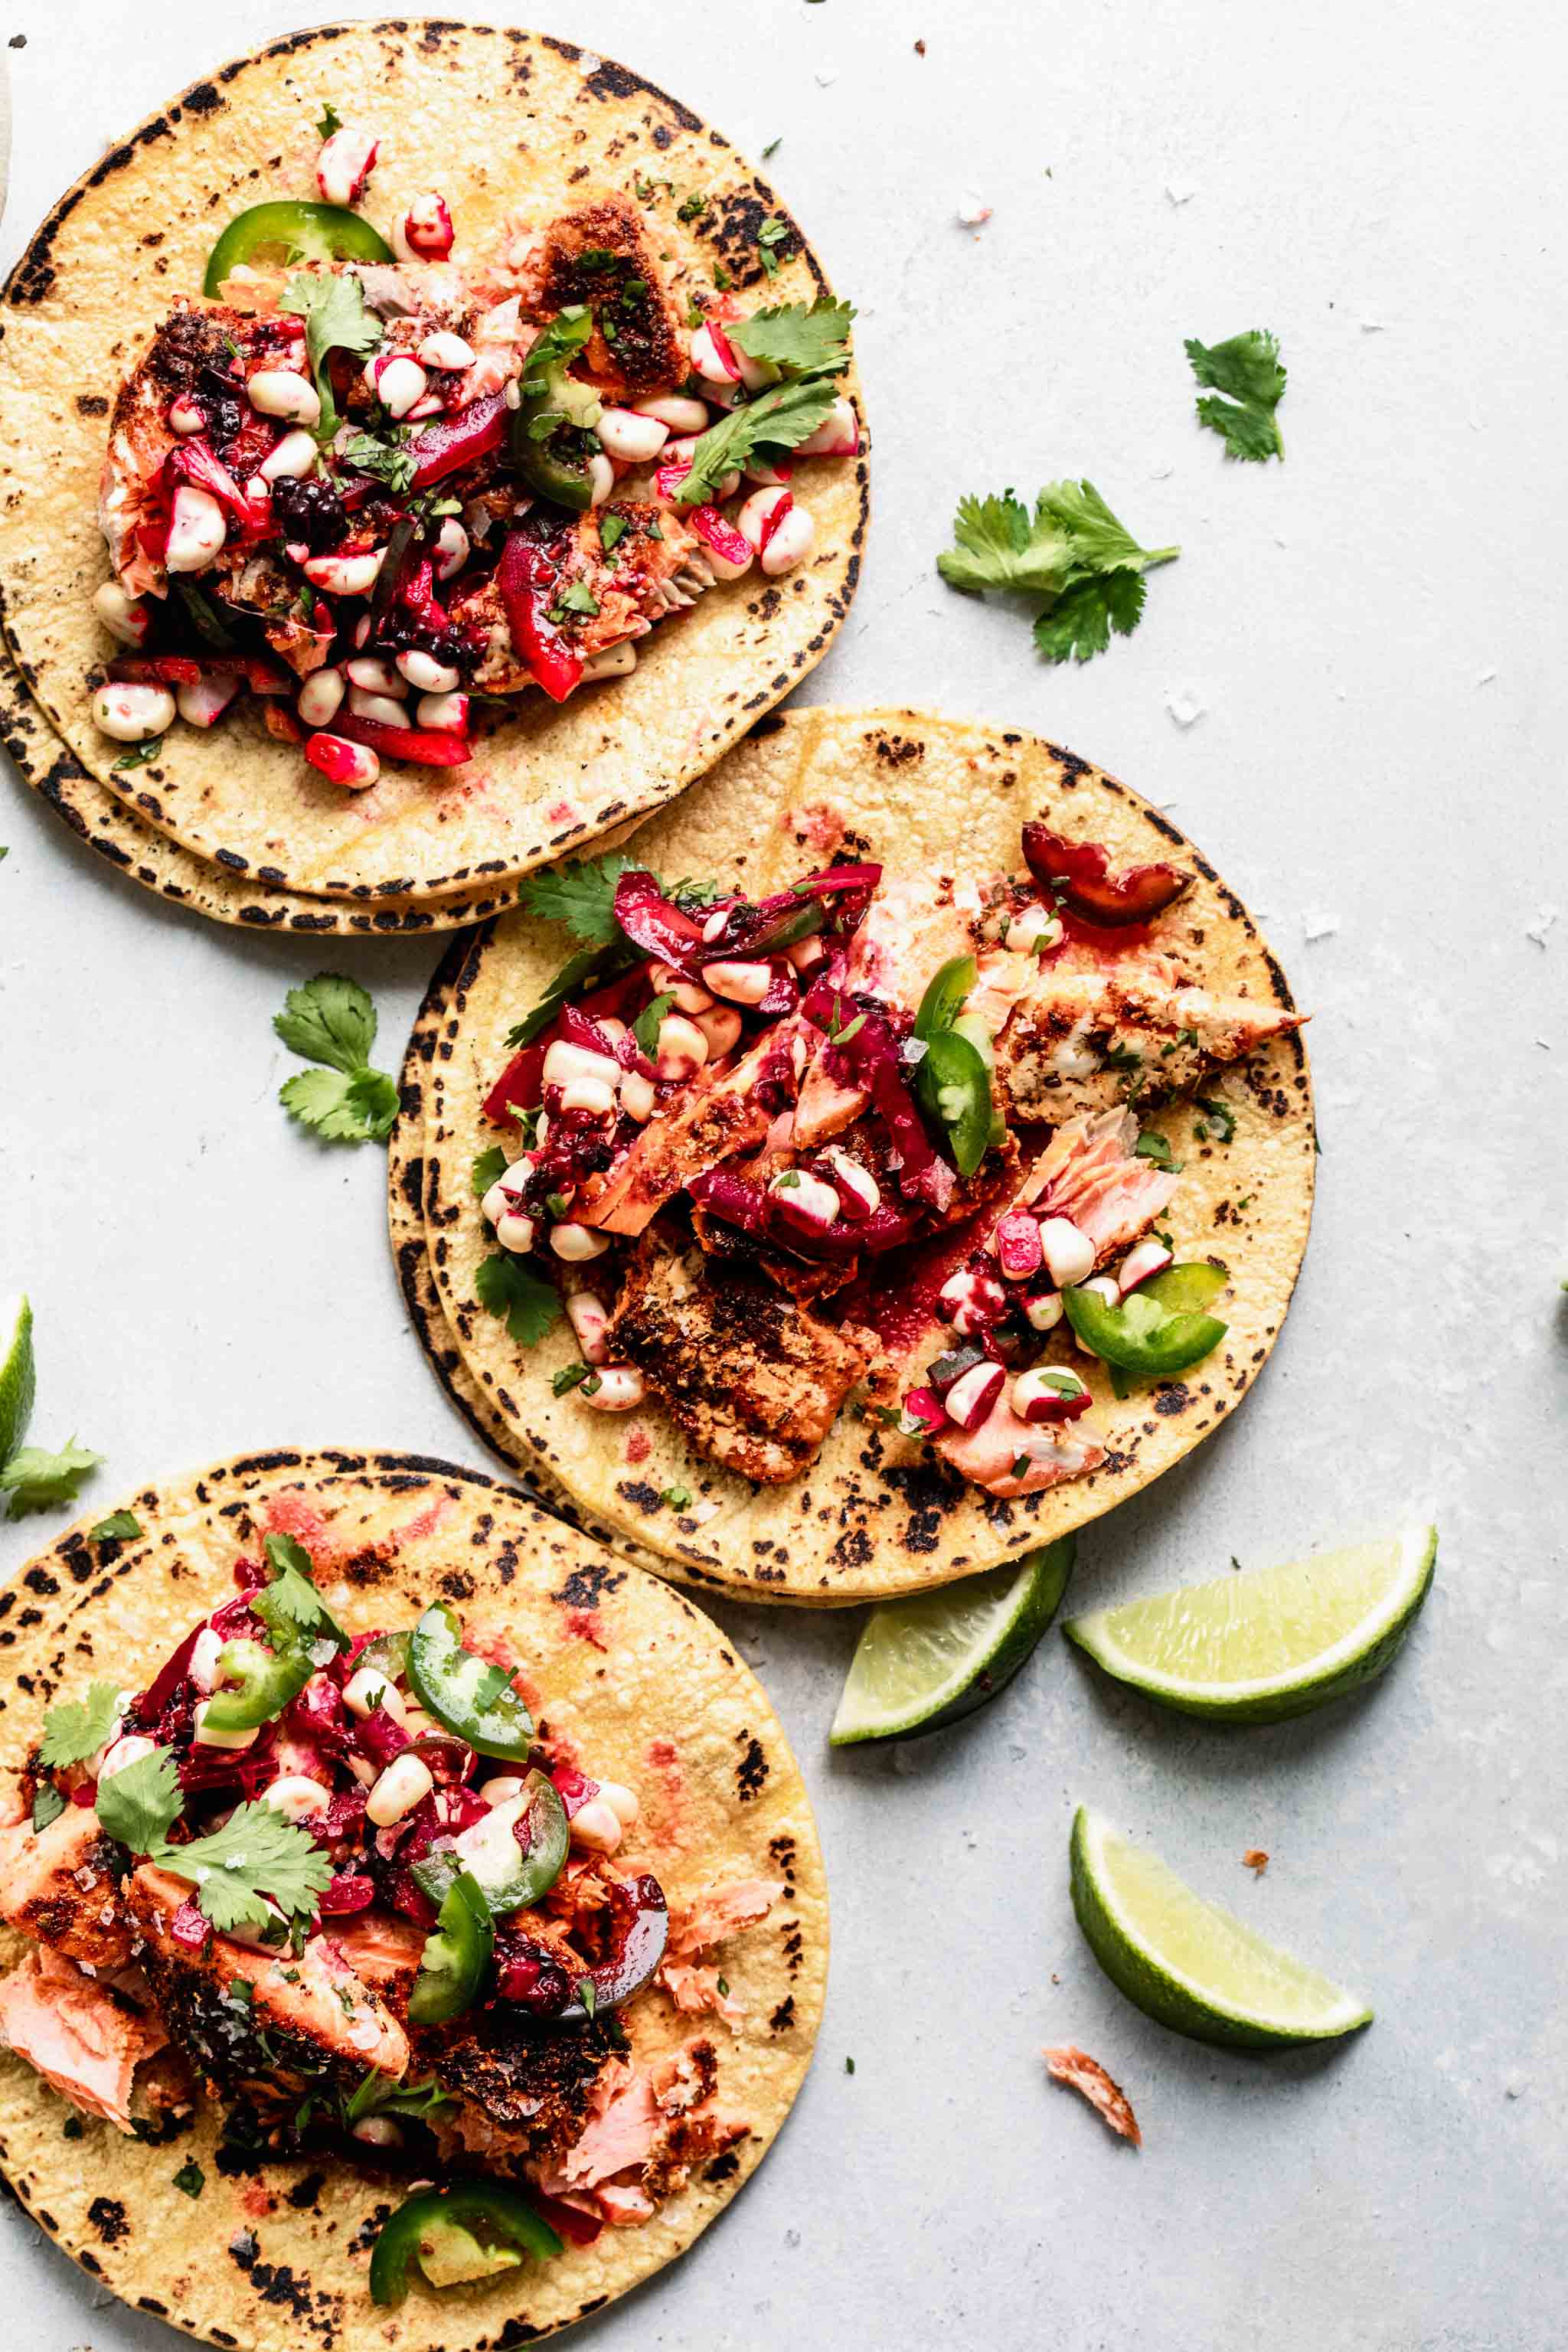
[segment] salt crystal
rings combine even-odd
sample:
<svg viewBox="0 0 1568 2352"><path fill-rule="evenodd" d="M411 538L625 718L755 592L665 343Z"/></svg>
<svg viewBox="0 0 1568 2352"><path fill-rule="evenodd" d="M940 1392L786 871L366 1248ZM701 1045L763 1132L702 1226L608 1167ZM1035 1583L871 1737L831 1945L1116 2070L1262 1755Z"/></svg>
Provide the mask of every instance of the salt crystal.
<svg viewBox="0 0 1568 2352"><path fill-rule="evenodd" d="M831 86L837 79L837 69L818 70L814 77L819 87L826 88Z"/></svg>
<svg viewBox="0 0 1568 2352"><path fill-rule="evenodd" d="M1166 709L1175 723L1184 730L1191 728L1205 714L1205 707L1195 691L1189 687L1172 690L1166 697Z"/></svg>
<svg viewBox="0 0 1568 2352"><path fill-rule="evenodd" d="M1310 943L1337 933L1342 925L1337 915L1324 912L1308 913L1303 919L1304 938Z"/></svg>
<svg viewBox="0 0 1568 2352"><path fill-rule="evenodd" d="M1173 180L1166 183L1164 192L1167 200L1173 207L1180 207L1189 202L1196 193L1196 184L1186 180Z"/></svg>
<svg viewBox="0 0 1568 2352"><path fill-rule="evenodd" d="M1493 667L1482 671L1479 674L1476 681L1478 685L1485 685L1495 681L1498 676L1497 668Z"/></svg>
<svg viewBox="0 0 1568 2352"><path fill-rule="evenodd" d="M1151 467L1149 478L1157 481L1162 481L1171 478L1174 471L1173 464L1167 460L1161 460Z"/></svg>
<svg viewBox="0 0 1568 2352"><path fill-rule="evenodd" d="M590 51L584 51L581 53L579 61L584 76L591 76L600 71L605 60L596 54Z"/></svg>
<svg viewBox="0 0 1568 2352"><path fill-rule="evenodd" d="M1530 2077L1516 2069L1505 2080L1504 2088L1507 2098L1517 2099L1529 2088Z"/></svg>
<svg viewBox="0 0 1568 2352"><path fill-rule="evenodd" d="M704 1524L717 1515L720 1506L717 1501L710 1500L693 1506L689 1517L699 1525Z"/></svg>
<svg viewBox="0 0 1568 2352"><path fill-rule="evenodd" d="M1547 936L1558 919L1559 910L1554 906L1546 906L1542 908L1536 923L1526 928L1526 936L1538 945L1545 947Z"/></svg>
<svg viewBox="0 0 1568 2352"><path fill-rule="evenodd" d="M993 208L974 194L966 192L959 199L957 217L962 226L977 227L985 224L992 216Z"/></svg>
<svg viewBox="0 0 1568 2352"><path fill-rule="evenodd" d="M1382 321L1363 319L1360 323L1361 331L1363 334L1373 334L1385 331Z"/></svg>

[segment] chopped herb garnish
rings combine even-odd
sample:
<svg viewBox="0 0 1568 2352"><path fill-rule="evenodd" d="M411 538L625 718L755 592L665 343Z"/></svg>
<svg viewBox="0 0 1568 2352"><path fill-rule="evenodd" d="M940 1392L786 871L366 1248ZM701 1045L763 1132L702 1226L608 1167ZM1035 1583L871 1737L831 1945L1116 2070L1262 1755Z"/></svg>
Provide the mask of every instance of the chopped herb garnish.
<svg viewBox="0 0 1568 2352"><path fill-rule="evenodd" d="M172 2178L172 2185L186 2196L194 2200L201 2196L205 2184L205 2174L201 2166L192 2158Z"/></svg>
<svg viewBox="0 0 1568 2352"><path fill-rule="evenodd" d="M1276 412L1287 385L1287 372L1279 361L1278 341L1270 331L1254 330L1238 334L1213 348L1189 338L1184 346L1198 385L1214 388L1211 396L1200 398L1195 404L1201 424L1220 435L1231 457L1258 463L1285 456Z"/></svg>
<svg viewBox="0 0 1568 2352"><path fill-rule="evenodd" d="M533 1347L561 1320L562 1308L553 1285L532 1272L517 1257L502 1251L484 1259L476 1269L474 1287L479 1304L490 1314L505 1319L509 1334L519 1346Z"/></svg>
<svg viewBox="0 0 1568 2352"><path fill-rule="evenodd" d="M1234 1138L1237 1123L1234 1113L1223 1103L1199 1097L1195 1098L1195 1107L1204 1116L1194 1127L1194 1139L1201 1140L1212 1139L1228 1144Z"/></svg>
<svg viewBox="0 0 1568 2352"><path fill-rule="evenodd" d="M600 524L601 549L607 554L617 546L629 527L626 516L611 512L604 516Z"/></svg>
<svg viewBox="0 0 1568 2352"><path fill-rule="evenodd" d="M1168 1139L1157 1130L1146 1130L1140 1134L1135 1149L1135 1155L1146 1159L1161 1169L1172 1172L1179 1172L1181 1164L1174 1160Z"/></svg>
<svg viewBox="0 0 1568 2352"><path fill-rule="evenodd" d="M661 1504L678 1511L685 1510L692 1501L690 1491L683 1486L675 1486L663 1490L660 1496Z"/></svg>
<svg viewBox="0 0 1568 2352"><path fill-rule="evenodd" d="M578 1361L561 1368L552 1376L552 1392L557 1396L563 1395L587 1380L591 1369L586 1362Z"/></svg>
<svg viewBox="0 0 1568 2352"><path fill-rule="evenodd" d="M961 499L954 525L955 545L938 557L938 571L948 584L968 594L992 591L1024 596L1043 606L1033 627L1037 647L1047 661L1086 660L1108 647L1111 632L1129 635L1139 624L1145 599L1144 572L1177 557L1179 547L1146 551L1128 533L1088 479L1051 483L1039 494L1033 515L1012 493Z"/></svg>
<svg viewBox="0 0 1568 2352"><path fill-rule="evenodd" d="M504 1149L497 1145L476 1156L471 1168L471 1187L474 1197L482 1199L505 1172L509 1163Z"/></svg>
<svg viewBox="0 0 1568 2352"><path fill-rule="evenodd" d="M558 1192L551 1192L545 1197L545 1203L552 1218L559 1219L565 1217L571 1204L566 1195Z"/></svg>
<svg viewBox="0 0 1568 2352"><path fill-rule="evenodd" d="M1026 1475L1029 1467L1030 1456L1026 1453L1015 1458L1011 1467L1011 1475L1015 1477L1020 1477Z"/></svg>
<svg viewBox="0 0 1568 2352"><path fill-rule="evenodd" d="M131 1540L139 1538L143 1531L133 1513L128 1510L121 1510L110 1515L94 1526L89 1531L90 1539L95 1541Z"/></svg>
<svg viewBox="0 0 1568 2352"><path fill-rule="evenodd" d="M654 996L647 1006L640 1012L633 1024L632 1034L641 1052L652 1061L657 1055L660 1025L676 1003L673 992L661 992Z"/></svg>
<svg viewBox="0 0 1568 2352"><path fill-rule="evenodd" d="M39 1833L66 1811L66 1801L51 1781L41 1781L37 1788L32 1809L32 1825L35 1834Z"/></svg>
<svg viewBox="0 0 1568 2352"><path fill-rule="evenodd" d="M111 763L115 771L131 771L148 764L160 756L163 748L163 737L155 735L133 746Z"/></svg>

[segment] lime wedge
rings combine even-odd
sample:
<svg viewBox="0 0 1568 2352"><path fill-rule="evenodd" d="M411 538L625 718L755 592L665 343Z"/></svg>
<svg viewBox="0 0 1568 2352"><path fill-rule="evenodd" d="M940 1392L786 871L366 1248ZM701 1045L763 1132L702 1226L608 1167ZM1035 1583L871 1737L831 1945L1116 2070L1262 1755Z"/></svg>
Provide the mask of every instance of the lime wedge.
<svg viewBox="0 0 1568 2352"><path fill-rule="evenodd" d="M36 1370L32 1338L33 1316L26 1295L0 1306L0 1343L8 1342L4 1359L0 1362L0 1467L12 1456L23 1442L32 1412L36 1390Z"/></svg>
<svg viewBox="0 0 1568 2352"><path fill-rule="evenodd" d="M1427 1595L1436 1565L1436 1530L1423 1525L1383 1539L1202 1584L1068 1620L1062 1630L1109 1673L1163 1706L1189 1714L1239 1723L1269 1721L1304 1713L1360 1686L1382 1674L1398 1650Z"/></svg>
<svg viewBox="0 0 1568 2352"><path fill-rule="evenodd" d="M1354 1997L1263 1939L1225 1910L1200 1899L1156 1856L1128 1844L1102 1818L1080 1807L1075 1818L1071 1843L1071 1894L1079 1926L1101 1967L1129 1999L1153 2020L1193 2039L1226 2045L1266 2049L1333 2038L1370 2022L1373 2011Z"/></svg>
<svg viewBox="0 0 1568 2352"><path fill-rule="evenodd" d="M1033 1651L1056 1612L1073 1565L1076 1540L1069 1535L1005 1567L952 1583L910 1600L881 1603L873 1609L859 1639L829 1738L834 1746L933 1731L969 1715L996 1694Z"/></svg>

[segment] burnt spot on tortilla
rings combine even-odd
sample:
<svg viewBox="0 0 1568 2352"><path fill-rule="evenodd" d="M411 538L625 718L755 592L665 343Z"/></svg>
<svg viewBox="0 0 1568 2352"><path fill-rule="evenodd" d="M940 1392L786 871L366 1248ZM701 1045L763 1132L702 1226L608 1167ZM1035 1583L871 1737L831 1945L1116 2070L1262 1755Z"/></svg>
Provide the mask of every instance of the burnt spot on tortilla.
<svg viewBox="0 0 1568 2352"><path fill-rule="evenodd" d="M735 1774L739 1801L743 1804L753 1801L761 1792L767 1780L770 1769L766 1755L759 1741L745 1729L735 1734L737 1744L744 1744L744 1752L736 1766Z"/></svg>
<svg viewBox="0 0 1568 2352"><path fill-rule="evenodd" d="M625 1480L617 1483L616 1493L634 1505L645 1515L650 1515L661 1507L661 1491L645 1481Z"/></svg>
<svg viewBox="0 0 1568 2352"><path fill-rule="evenodd" d="M566 1606L583 1609L596 1609L602 1597L619 1589L626 1580L626 1571L616 1570L605 1563L592 1562L573 1570L561 1587L554 1591L552 1598Z"/></svg>
<svg viewBox="0 0 1568 2352"><path fill-rule="evenodd" d="M1156 1392L1153 1402L1155 1412L1163 1416L1170 1417L1183 1413L1194 1400L1185 1384L1180 1381L1162 1385Z"/></svg>
<svg viewBox="0 0 1568 2352"><path fill-rule="evenodd" d="M476 1588L472 1576L463 1570L453 1570L443 1572L437 1580L440 1589L446 1596L455 1601L464 1601L472 1598Z"/></svg>
<svg viewBox="0 0 1568 2352"><path fill-rule="evenodd" d="M706 2169L703 2177L706 2182L712 2185L720 2185L734 2178L740 2168L740 2158L734 2150L731 2149L719 2156Z"/></svg>
<svg viewBox="0 0 1568 2352"><path fill-rule="evenodd" d="M792 2029L795 2021L795 2006L794 1994L789 1994L773 2011L769 2019L769 2033L775 2036Z"/></svg>
<svg viewBox="0 0 1568 2352"><path fill-rule="evenodd" d="M110 408L110 403L105 395L94 394L79 394L75 399L75 405L79 413L93 417L108 415Z"/></svg>
<svg viewBox="0 0 1568 2352"><path fill-rule="evenodd" d="M702 131L700 118L660 89L614 60L605 59L585 78L583 86L584 94L601 101L633 101L647 97L668 109L680 129L694 132Z"/></svg>
<svg viewBox="0 0 1568 2352"><path fill-rule="evenodd" d="M290 2206L302 2210L317 2210L321 2190L326 2182L326 2174L318 2170L312 2170L305 2175L287 2191L287 2200Z"/></svg>
<svg viewBox="0 0 1568 2352"><path fill-rule="evenodd" d="M100 2195L93 2200L89 2208L88 2219L103 2242L111 2246L121 2244L129 2234L130 2225L124 2204L118 2200Z"/></svg>

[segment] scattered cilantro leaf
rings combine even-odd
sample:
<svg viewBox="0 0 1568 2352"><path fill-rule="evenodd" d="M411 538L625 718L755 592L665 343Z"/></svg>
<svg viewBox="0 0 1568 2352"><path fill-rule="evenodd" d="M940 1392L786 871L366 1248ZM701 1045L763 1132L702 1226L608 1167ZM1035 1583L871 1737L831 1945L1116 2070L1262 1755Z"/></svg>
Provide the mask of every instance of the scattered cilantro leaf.
<svg viewBox="0 0 1568 2352"><path fill-rule="evenodd" d="M271 1583L251 1595L251 1607L261 1616L273 1637L273 1646L297 1643L302 1635L331 1638L340 1649L349 1648L350 1639L314 1586L311 1557L293 1537L275 1532L265 1537L264 1550L274 1572Z"/></svg>
<svg viewBox="0 0 1568 2352"><path fill-rule="evenodd" d="M83 1479L106 1458L79 1445L74 1437L64 1448L53 1453L37 1446L22 1447L0 1469L0 1495L8 1496L11 1515L18 1517L75 1500Z"/></svg>
<svg viewBox="0 0 1568 2352"><path fill-rule="evenodd" d="M293 1053L351 1075L366 1066L377 1032L377 1018L371 997L359 984L338 975L323 973L287 994L284 1010L273 1021L274 1033Z"/></svg>
<svg viewBox="0 0 1568 2352"><path fill-rule="evenodd" d="M143 1531L134 1514L128 1510L121 1510L107 1516L89 1530L89 1539L95 1541L139 1539Z"/></svg>
<svg viewBox="0 0 1568 2352"><path fill-rule="evenodd" d="M45 1717L38 1752L39 1760L47 1769L56 1769L85 1761L108 1741L119 1720L118 1686L104 1680L91 1683L84 1699L64 1702L50 1708Z"/></svg>
<svg viewBox="0 0 1568 2352"><path fill-rule="evenodd" d="M200 2197L204 2189L205 2178L203 2168L192 2158L172 2177L172 2185L186 2196L194 2200Z"/></svg>
<svg viewBox="0 0 1568 2352"><path fill-rule="evenodd" d="M1146 593L1142 572L1180 554L1177 547L1146 551L1127 531L1089 481L1062 480L1041 490L1032 517L1013 493L962 499L954 523L955 546L938 556L938 572L951 585L968 594L990 590L1026 595L1045 602L1033 630L1037 649L1048 661L1085 660L1108 647L1111 633L1130 635L1141 617Z"/></svg>
<svg viewBox="0 0 1568 2352"><path fill-rule="evenodd" d="M1157 1130L1146 1130L1140 1134L1135 1148L1135 1156L1145 1158L1159 1169L1178 1173L1181 1164L1174 1160L1167 1139Z"/></svg>
<svg viewBox="0 0 1568 2352"><path fill-rule="evenodd" d="M519 1346L533 1347L561 1320L562 1307L553 1285L530 1270L518 1257L499 1252L483 1260L475 1272L475 1292L480 1305L490 1314L505 1318L509 1334Z"/></svg>
<svg viewBox="0 0 1568 2352"><path fill-rule="evenodd" d="M571 583L562 593L558 600L559 609L565 613L581 614L592 617L597 615L601 608L597 599L584 582Z"/></svg>
<svg viewBox="0 0 1568 2352"><path fill-rule="evenodd" d="M851 305L823 296L809 305L795 303L764 309L725 328L727 338L750 357L774 364L788 380L800 381L841 374L849 362L848 332L856 312Z"/></svg>
<svg viewBox="0 0 1568 2352"><path fill-rule="evenodd" d="M602 517L599 526L602 551L606 554L612 552L625 535L628 526L626 516L611 512Z"/></svg>
<svg viewBox="0 0 1568 2352"><path fill-rule="evenodd" d="M373 2067L343 2105L343 2118L348 2126L370 2115L392 2115L426 2122L439 2118L458 2104L445 2092L434 2074L414 2082L385 2075Z"/></svg>
<svg viewBox="0 0 1568 2352"><path fill-rule="evenodd" d="M273 1018L274 1032L290 1050L326 1067L295 1074L279 1090L279 1100L291 1117L329 1141L384 1140L395 1122L399 1107L398 1084L388 1075L370 1067L368 1058L378 1024L373 1002L362 986L339 975L323 973L287 994L284 1011Z"/></svg>
<svg viewBox="0 0 1568 2352"><path fill-rule="evenodd" d="M629 969L638 959L637 951L623 940L605 947L587 946L570 957L548 985L544 994L528 1014L509 1032L505 1042L509 1050L517 1050L532 1042L552 1022L563 1006L591 982L603 982Z"/></svg>
<svg viewBox="0 0 1568 2352"><path fill-rule="evenodd" d="M66 1801L52 1782L44 1781L37 1784L32 1806L31 1823L35 1834L40 1833L66 1811Z"/></svg>
<svg viewBox="0 0 1568 2352"><path fill-rule="evenodd" d="M322 409L314 433L318 440L326 441L335 433L339 421L326 362L330 352L336 350L361 356L374 351L383 340L384 327L366 309L360 278L347 271L329 276L298 275L289 278L279 308L305 319L307 354Z"/></svg>
<svg viewBox="0 0 1568 2352"><path fill-rule="evenodd" d="M579 1360L560 1368L552 1377L552 1392L558 1397L567 1393L587 1379L590 1368L585 1361Z"/></svg>
<svg viewBox="0 0 1568 2352"><path fill-rule="evenodd" d="M506 1151L499 1144L476 1156L472 1163L471 1186L474 1197L481 1200L505 1171L509 1164Z"/></svg>
<svg viewBox="0 0 1568 2352"><path fill-rule="evenodd" d="M1194 1139L1212 1139L1229 1144L1235 1135L1237 1124L1234 1113L1222 1102L1199 1097L1195 1100L1195 1108L1202 1116L1194 1128Z"/></svg>
<svg viewBox="0 0 1568 2352"><path fill-rule="evenodd" d="M1268 331L1251 330L1210 348L1194 338L1185 340L1184 350L1198 385L1211 388L1214 395L1197 400L1196 408L1201 424L1220 435L1231 458L1258 462L1285 456L1276 412L1287 384L1287 372L1279 361L1278 339Z"/></svg>
<svg viewBox="0 0 1568 2352"><path fill-rule="evenodd" d="M135 770L149 763L160 756L163 748L163 736L158 735L145 740L132 746L111 763L115 771Z"/></svg>
<svg viewBox="0 0 1568 2352"><path fill-rule="evenodd" d="M692 1498L689 1489L682 1486L673 1486L662 1491L659 1498L661 1504L678 1511L689 1508Z"/></svg>
<svg viewBox="0 0 1568 2352"><path fill-rule="evenodd" d="M672 992L657 993L633 1023L632 1034L639 1048L651 1060L657 1057L658 1032L662 1021L675 1004L676 1000Z"/></svg>
<svg viewBox="0 0 1568 2352"><path fill-rule="evenodd" d="M324 142L342 127L341 119L330 100L324 103L322 114L316 126L319 137Z"/></svg>
<svg viewBox="0 0 1568 2352"><path fill-rule="evenodd" d="M761 160L769 160L775 153L782 143L782 134L773 139L761 150Z"/></svg>
<svg viewBox="0 0 1568 2352"><path fill-rule="evenodd" d="M362 431L348 441L340 453L343 464L383 482L395 493L401 494L412 488L417 463L410 447L399 446Z"/></svg>

